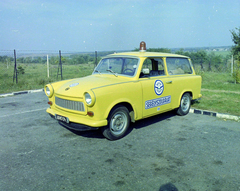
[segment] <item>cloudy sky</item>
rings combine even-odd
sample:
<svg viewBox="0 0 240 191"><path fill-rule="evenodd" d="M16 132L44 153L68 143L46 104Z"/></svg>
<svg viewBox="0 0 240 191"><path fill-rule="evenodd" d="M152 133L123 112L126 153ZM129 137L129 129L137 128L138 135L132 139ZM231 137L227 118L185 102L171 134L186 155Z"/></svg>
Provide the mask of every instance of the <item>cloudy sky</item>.
<svg viewBox="0 0 240 191"><path fill-rule="evenodd" d="M226 46L233 45L230 30L240 27L240 0L138 0L0 0L0 50L42 50L83 51L131 50L139 46L140 41L145 41L148 48L177 48L192 47L215 46Z"/></svg>

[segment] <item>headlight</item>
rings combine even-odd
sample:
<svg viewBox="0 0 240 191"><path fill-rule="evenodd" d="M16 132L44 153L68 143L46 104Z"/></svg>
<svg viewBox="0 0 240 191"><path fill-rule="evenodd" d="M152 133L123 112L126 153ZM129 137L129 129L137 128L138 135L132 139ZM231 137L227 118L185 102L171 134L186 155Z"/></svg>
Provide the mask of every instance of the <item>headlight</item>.
<svg viewBox="0 0 240 191"><path fill-rule="evenodd" d="M49 96L51 92L50 91L49 87L46 87L46 94Z"/></svg>
<svg viewBox="0 0 240 191"><path fill-rule="evenodd" d="M44 87L45 93L49 98L52 97L54 91L52 86L53 85L49 84Z"/></svg>
<svg viewBox="0 0 240 191"><path fill-rule="evenodd" d="M89 93L85 93L85 100L88 105L90 105L92 103L92 99Z"/></svg>
<svg viewBox="0 0 240 191"><path fill-rule="evenodd" d="M93 92L91 91L87 91L89 92L85 92L84 95L84 99L86 104L91 107L92 106L95 104L95 96Z"/></svg>

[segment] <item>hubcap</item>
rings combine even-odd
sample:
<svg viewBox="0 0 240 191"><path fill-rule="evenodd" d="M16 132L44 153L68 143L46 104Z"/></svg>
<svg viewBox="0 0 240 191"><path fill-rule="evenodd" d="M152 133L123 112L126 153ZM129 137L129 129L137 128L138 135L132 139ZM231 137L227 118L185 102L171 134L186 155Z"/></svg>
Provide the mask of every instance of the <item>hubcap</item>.
<svg viewBox="0 0 240 191"><path fill-rule="evenodd" d="M112 118L111 121L110 126L111 124L110 128L112 133L116 135L118 135L122 133L122 131L123 133L127 125L127 115L126 117L125 113L121 112L117 112Z"/></svg>
<svg viewBox="0 0 240 191"><path fill-rule="evenodd" d="M190 104L190 100L188 96L186 95L184 95L181 102L182 109L185 113L189 108Z"/></svg>

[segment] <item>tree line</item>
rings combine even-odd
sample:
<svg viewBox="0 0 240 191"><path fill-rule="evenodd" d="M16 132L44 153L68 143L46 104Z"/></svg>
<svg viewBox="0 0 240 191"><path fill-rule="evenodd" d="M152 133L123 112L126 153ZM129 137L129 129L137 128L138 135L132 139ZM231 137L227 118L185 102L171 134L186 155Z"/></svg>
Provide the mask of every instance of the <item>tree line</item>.
<svg viewBox="0 0 240 191"><path fill-rule="evenodd" d="M209 53L204 50L199 50L196 52L185 52L183 48L179 50L174 53L190 57L192 61L193 65L199 64L201 68L202 71L211 71L215 70L220 71L226 71L226 69L230 69L228 65L228 62L231 57L231 54L229 54L225 56L214 53L216 52L211 52Z"/></svg>
<svg viewBox="0 0 240 191"><path fill-rule="evenodd" d="M74 55L66 56L61 56L61 62L64 64L74 65L79 64L86 64L90 62L95 62L96 57L92 54L72 54ZM34 63L45 64L47 61L47 56L42 56L44 57L20 57L15 60L19 63L27 64ZM49 59L49 63L53 65L55 65L59 64L60 58L59 60L59 56L50 56ZM8 61L9 62L13 62L14 60L14 58L13 57L5 56L0 56L0 62L4 63ZM97 62L102 58L98 56L97 58Z"/></svg>
<svg viewBox="0 0 240 191"><path fill-rule="evenodd" d="M213 71L217 70L218 72L222 71L226 71L227 67L228 69L228 64L229 60L231 57L231 53L225 56L217 54L214 52L208 52L204 50L192 51L193 52L188 51L184 51L184 49L182 48L174 52L171 51L171 49L165 48L149 48L145 51L152 52L156 52L173 53L186 56L191 58L193 65L200 65L201 70L204 71ZM135 48L134 51L135 51L139 50Z"/></svg>

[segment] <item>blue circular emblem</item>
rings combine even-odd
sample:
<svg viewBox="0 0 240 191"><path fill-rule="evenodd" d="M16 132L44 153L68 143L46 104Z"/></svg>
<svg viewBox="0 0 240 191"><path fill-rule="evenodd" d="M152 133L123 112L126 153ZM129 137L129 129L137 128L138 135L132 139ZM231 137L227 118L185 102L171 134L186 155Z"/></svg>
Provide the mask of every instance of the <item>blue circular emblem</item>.
<svg viewBox="0 0 240 191"><path fill-rule="evenodd" d="M164 89L164 85L162 81L160 80L156 80L154 86L155 93L159 96L163 93Z"/></svg>

